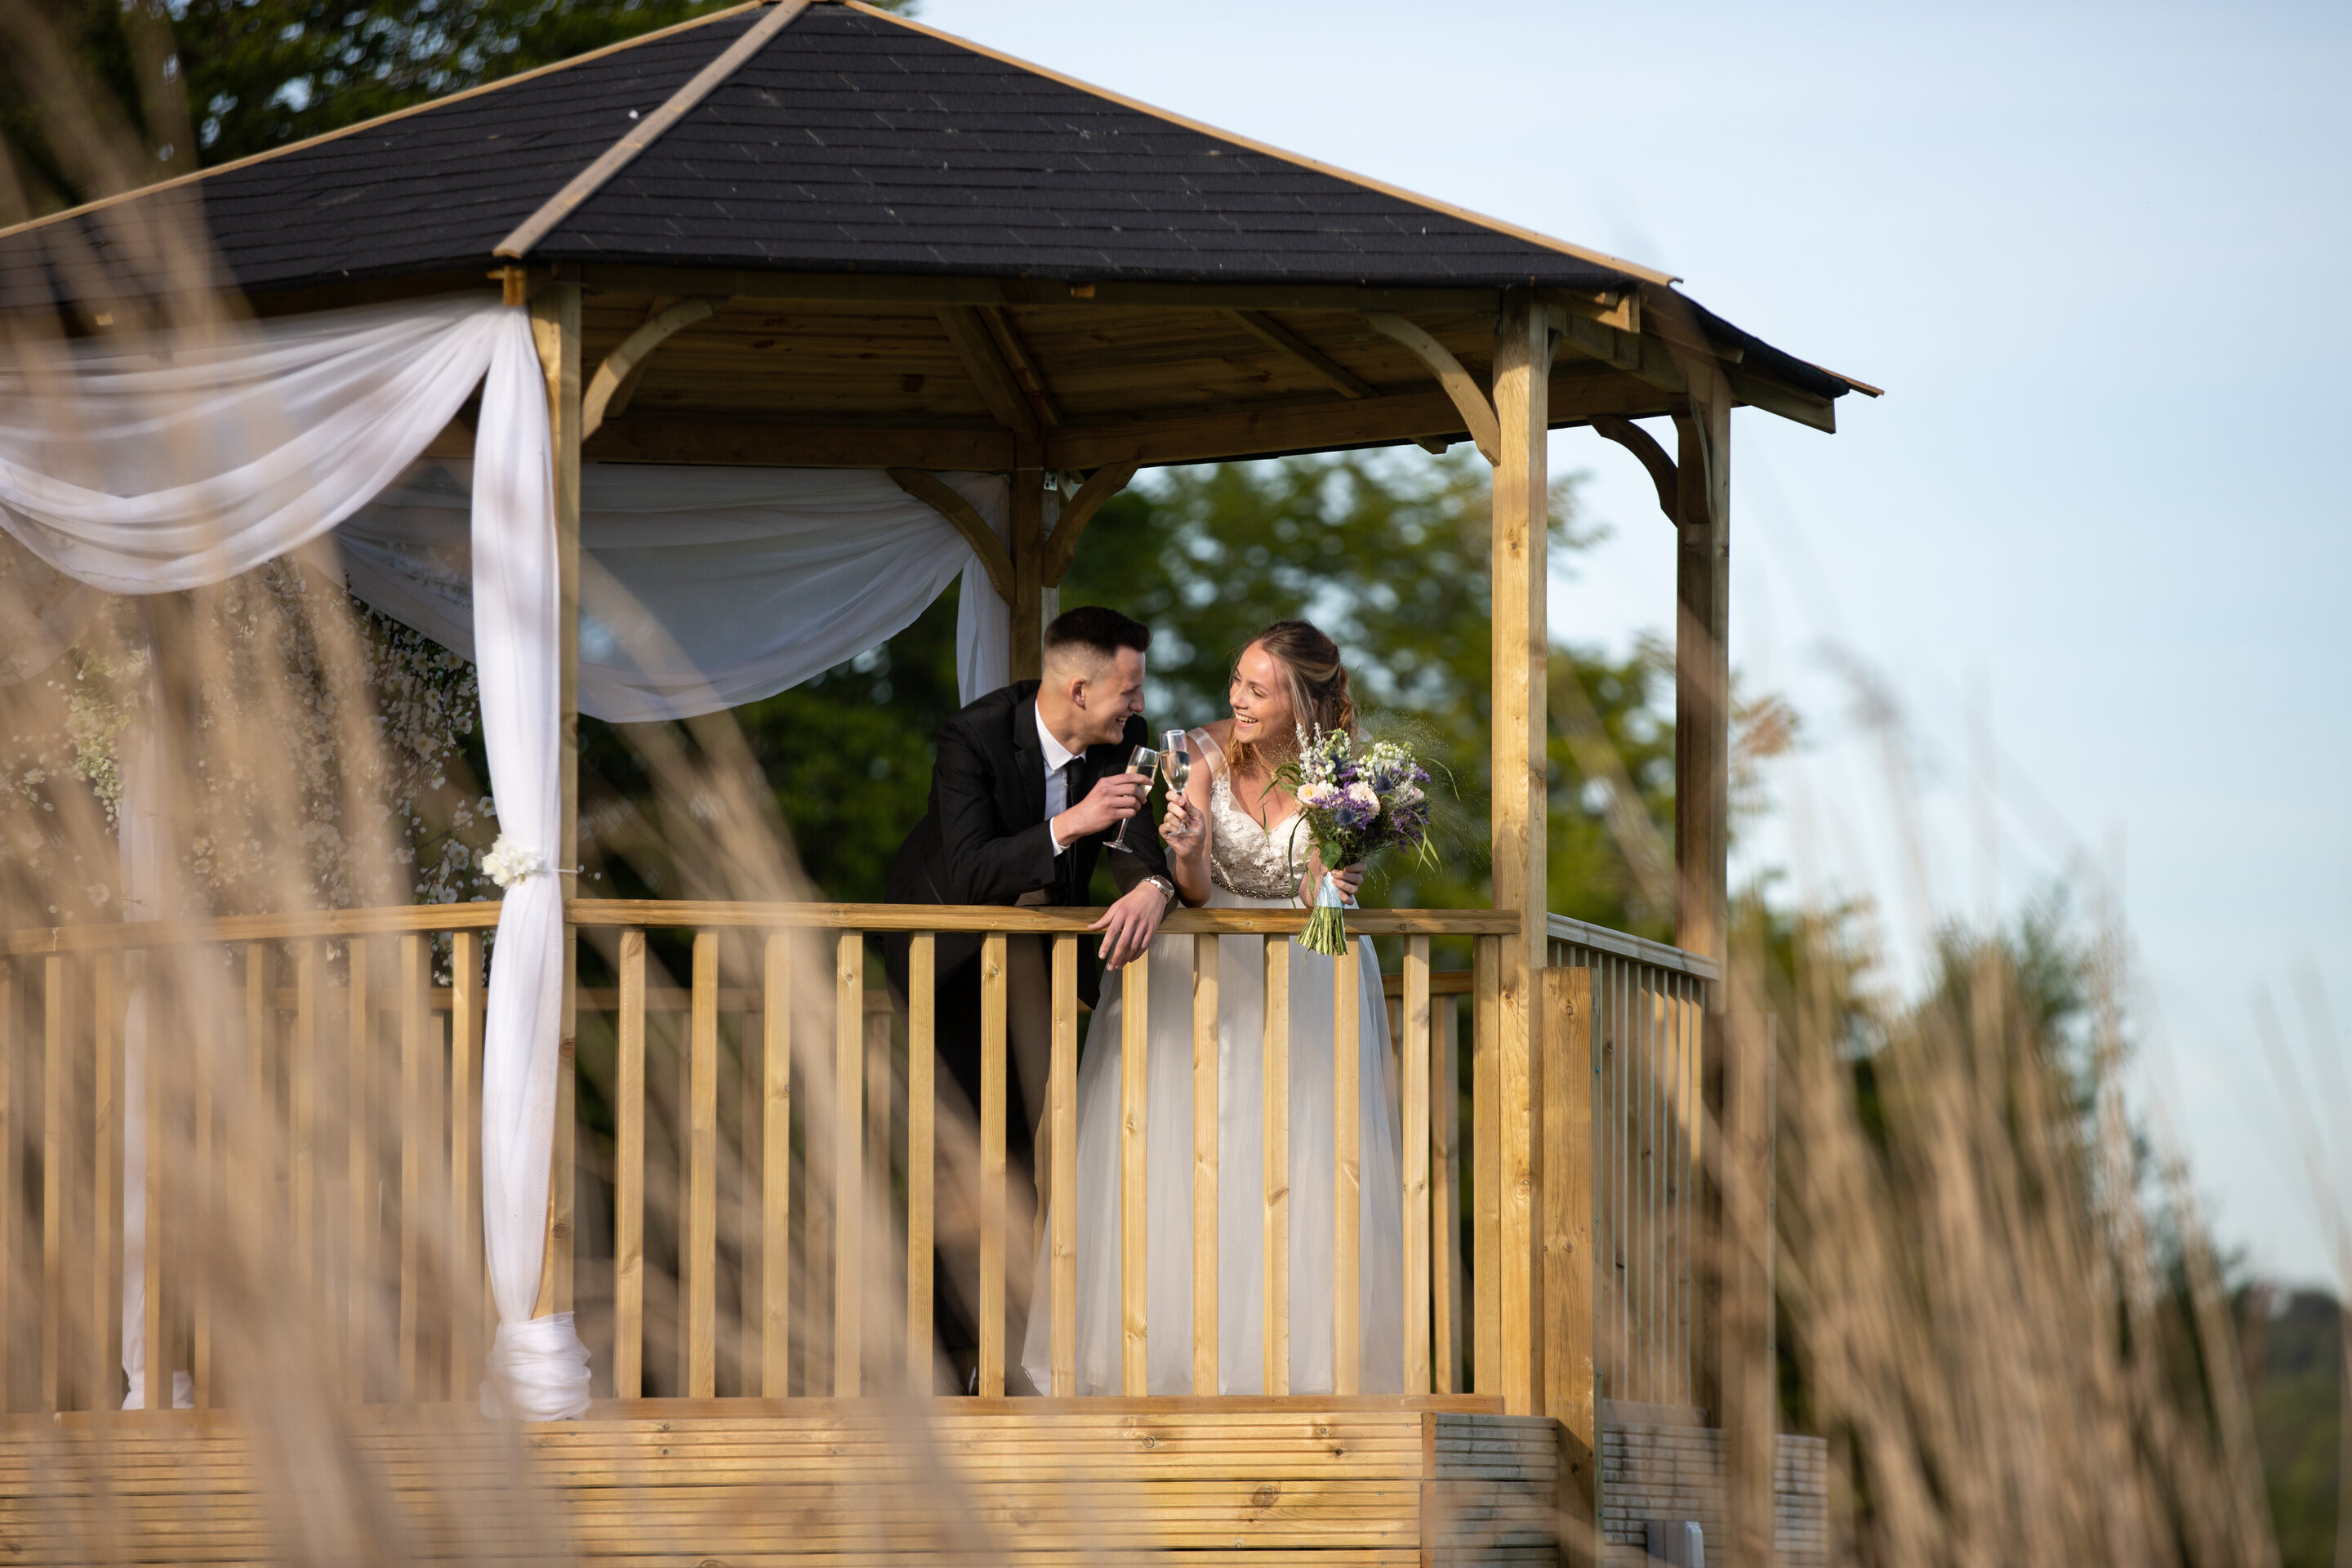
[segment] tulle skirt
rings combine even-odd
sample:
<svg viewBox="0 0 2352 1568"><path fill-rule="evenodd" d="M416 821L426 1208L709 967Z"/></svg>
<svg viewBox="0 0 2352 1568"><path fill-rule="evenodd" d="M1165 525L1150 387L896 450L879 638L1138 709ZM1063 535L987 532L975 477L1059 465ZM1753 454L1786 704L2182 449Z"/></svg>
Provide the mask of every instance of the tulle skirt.
<svg viewBox="0 0 2352 1568"><path fill-rule="evenodd" d="M1264 981L1260 937L1219 938L1218 1388L1223 1394L1264 1393ZM1192 1393L1192 936L1158 938L1150 954L1146 1136L1148 1387L1152 1394ZM1335 961L1291 943L1289 952L1289 1348L1292 1393L1332 1393L1336 1269L1333 1074ZM1121 1394L1119 1141L1123 984L1110 973L1087 1033L1077 1075L1076 1391L1084 1395ZM1379 964L1370 942L1358 938L1360 1190L1360 1388L1368 1394L1402 1391L1401 1160L1392 1060ZM1038 1391L1050 1391L1050 1222L1042 1230L1022 1362ZM1217 889L1212 907L1296 908L1286 901L1241 899Z"/></svg>

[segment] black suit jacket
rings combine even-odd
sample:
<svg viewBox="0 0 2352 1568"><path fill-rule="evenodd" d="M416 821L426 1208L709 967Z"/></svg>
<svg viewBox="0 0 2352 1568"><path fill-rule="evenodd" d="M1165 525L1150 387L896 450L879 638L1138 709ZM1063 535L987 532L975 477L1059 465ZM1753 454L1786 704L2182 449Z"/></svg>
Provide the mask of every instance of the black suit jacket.
<svg viewBox="0 0 2352 1568"><path fill-rule="evenodd" d="M1055 856L1045 816L1045 761L1036 717L1037 680L1019 682L987 694L946 721L939 731L929 810L894 857L887 885L888 902L917 904L1013 904L1025 894L1043 889L1053 906L1086 904L1097 856L1114 828L1078 838ZM1133 746L1148 743L1144 721L1131 716L1119 743L1089 746L1071 771L1069 804L1080 801L1098 779L1122 770ZM1112 853L1109 862L1122 893L1168 868L1154 824L1139 813L1127 838L1139 853ZM940 933L935 952L935 973L944 982L953 969L977 956L981 940L977 933ZM1080 965L1080 995L1091 1006L1098 995L1098 965L1091 961ZM889 946L894 980L904 990L903 942Z"/></svg>

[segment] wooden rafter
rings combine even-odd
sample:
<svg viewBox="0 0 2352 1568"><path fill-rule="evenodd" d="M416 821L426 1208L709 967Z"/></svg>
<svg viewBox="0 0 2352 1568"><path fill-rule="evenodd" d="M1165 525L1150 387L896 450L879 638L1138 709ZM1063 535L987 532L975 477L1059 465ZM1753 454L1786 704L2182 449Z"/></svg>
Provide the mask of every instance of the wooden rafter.
<svg viewBox="0 0 2352 1568"><path fill-rule="evenodd" d="M1087 479L1064 506L1046 545L1042 570L1042 584L1048 588L1057 587L1066 577L1073 561L1078 538L1104 502L1129 484L1139 466L1132 461L1103 467Z"/></svg>
<svg viewBox="0 0 2352 1568"><path fill-rule="evenodd" d="M1424 329L1404 317L1390 312L1367 311L1363 319L1377 331L1405 347L1426 365L1461 415L1475 443L1491 464L1497 459L1498 426L1496 412L1484 391L1451 352Z"/></svg>
<svg viewBox="0 0 2352 1568"><path fill-rule="evenodd" d="M968 500L937 476L925 470L893 467L886 471L905 492L929 504L960 531L972 546L998 595L1009 604L1013 600L1015 590L1013 565L1001 540Z"/></svg>
<svg viewBox="0 0 2352 1568"><path fill-rule="evenodd" d="M1671 523L1679 523L1678 476L1675 464L1658 441L1645 430L1628 420L1612 416L1601 416L1590 421L1595 433L1627 448L1640 461L1652 478L1660 509Z"/></svg>
<svg viewBox="0 0 2352 1568"><path fill-rule="evenodd" d="M1064 423L1035 363L1000 306L980 307L980 314L1007 366L1041 426L1052 428Z"/></svg>
<svg viewBox="0 0 2352 1568"><path fill-rule="evenodd" d="M936 312L966 371L997 423L1019 435L1034 437L1042 432L1043 423L1021 385L979 307L944 304Z"/></svg>
<svg viewBox="0 0 2352 1568"><path fill-rule="evenodd" d="M646 321L620 343L601 363L583 400L583 436L594 433L609 414L624 411L646 362L660 344L685 328L710 317L723 301L698 298L677 301L649 311Z"/></svg>
<svg viewBox="0 0 2352 1568"><path fill-rule="evenodd" d="M496 257L518 259L527 257L538 243L772 40L806 8L812 0L778 0L777 4L671 96L662 106L635 123L630 131L516 228L492 252Z"/></svg>
<svg viewBox="0 0 2352 1568"><path fill-rule="evenodd" d="M1227 310L1226 315L1268 345L1287 356L1343 396L1353 400L1378 396L1378 390L1339 365L1263 310L1243 309Z"/></svg>

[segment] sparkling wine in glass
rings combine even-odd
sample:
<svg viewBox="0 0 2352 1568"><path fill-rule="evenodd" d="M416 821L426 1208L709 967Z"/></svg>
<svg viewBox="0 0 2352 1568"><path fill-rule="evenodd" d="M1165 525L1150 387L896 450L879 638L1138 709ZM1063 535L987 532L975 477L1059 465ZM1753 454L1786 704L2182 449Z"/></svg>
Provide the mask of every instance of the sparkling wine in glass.
<svg viewBox="0 0 2352 1568"><path fill-rule="evenodd" d="M1159 759L1160 772L1167 785L1171 809L1183 792L1189 780L1191 763L1187 733L1180 729L1164 731Z"/></svg>
<svg viewBox="0 0 2352 1568"><path fill-rule="evenodd" d="M1154 770L1158 754L1149 746L1137 746L1132 751L1127 770L1129 773L1148 775ZM1109 847L1117 852L1137 853L1126 842L1127 830L1134 818L1130 817L1122 821L1118 832L1110 842Z"/></svg>

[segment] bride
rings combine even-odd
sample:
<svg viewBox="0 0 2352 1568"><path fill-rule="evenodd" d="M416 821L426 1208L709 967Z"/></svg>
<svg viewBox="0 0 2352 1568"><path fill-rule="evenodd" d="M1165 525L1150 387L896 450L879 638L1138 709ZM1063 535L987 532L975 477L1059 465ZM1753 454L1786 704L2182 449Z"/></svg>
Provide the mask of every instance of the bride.
<svg viewBox="0 0 2352 1568"><path fill-rule="evenodd" d="M1301 730L1354 728L1349 680L1335 643L1312 625L1293 619L1267 626L1238 658L1228 695L1233 717L1190 733L1194 763L1183 797L1171 803L1162 831L1184 902L1226 908L1299 908L1321 874L1295 800L1276 777ZM1264 1392L1263 972L1260 937L1219 938L1218 1394ZM1153 1394L1192 1394L1192 936L1160 937L1150 952L1146 1149L1148 1389ZM1299 1394L1334 1391L1333 960L1292 943L1289 954L1289 1388ZM1087 1035L1077 1081L1076 1393L1121 1394L1119 1123L1122 986L1108 975ZM1370 1394L1402 1391L1401 1172L1391 1052L1380 972L1370 942L1360 941L1360 1390ZM1049 1260L1041 1246L1022 1362L1036 1388L1050 1388ZM1364 868L1339 869L1333 880L1351 900Z"/></svg>

